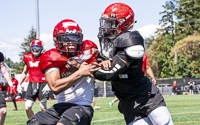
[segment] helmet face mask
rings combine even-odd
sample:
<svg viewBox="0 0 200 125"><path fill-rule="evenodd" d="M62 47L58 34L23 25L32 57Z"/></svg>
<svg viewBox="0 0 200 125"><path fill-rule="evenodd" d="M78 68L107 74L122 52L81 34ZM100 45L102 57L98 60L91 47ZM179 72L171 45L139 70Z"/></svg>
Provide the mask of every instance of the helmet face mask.
<svg viewBox="0 0 200 125"><path fill-rule="evenodd" d="M100 18L100 31L101 35L102 35L111 39L112 39L113 36L117 34L115 33L118 28L118 24L119 24L116 19L114 19L102 18L104 17Z"/></svg>
<svg viewBox="0 0 200 125"><path fill-rule="evenodd" d="M40 39L36 39L31 42L31 46L30 49L31 47L31 52L32 52L34 56L39 56L41 53L43 49L42 41L38 40Z"/></svg>
<svg viewBox="0 0 200 125"><path fill-rule="evenodd" d="M69 54L71 57L80 51L83 37L81 28L79 26L75 21L68 19L64 19L66 20L63 20L56 25L54 29L53 34L55 45L57 50L64 53Z"/></svg>
<svg viewBox="0 0 200 125"><path fill-rule="evenodd" d="M81 43L82 43L82 40L79 35L71 34L61 34L63 35L58 35L58 40L57 40L59 48L59 51L63 52L72 53L72 54L77 52Z"/></svg>
<svg viewBox="0 0 200 125"><path fill-rule="evenodd" d="M114 3L107 7L103 14L102 15L100 19L99 37L105 37L110 39L114 39L115 38L119 35L129 30L133 27L134 21L134 15L133 11L128 5L121 3Z"/></svg>

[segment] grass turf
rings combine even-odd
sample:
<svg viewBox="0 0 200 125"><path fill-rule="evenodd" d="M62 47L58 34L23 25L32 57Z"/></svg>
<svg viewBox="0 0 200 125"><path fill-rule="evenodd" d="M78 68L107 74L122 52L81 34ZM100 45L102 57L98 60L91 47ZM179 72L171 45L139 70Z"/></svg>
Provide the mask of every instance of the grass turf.
<svg viewBox="0 0 200 125"><path fill-rule="evenodd" d="M175 96L164 96L166 102L174 123L176 125L200 125L200 95L177 95ZM95 110L94 113L93 122L92 120L92 125L125 125L125 121L123 119L123 115L118 112L117 106L118 102L115 103L112 108L109 107L108 102L115 98L113 97L110 97L106 98L102 98L96 99L96 105L101 107L99 110ZM14 107L12 102L7 102L7 114L6 118L5 125L25 125L27 120L28 120L24 107L24 102L17 102L18 110L19 111L13 111ZM39 102L36 102L33 107L34 114L35 113L39 111L40 111L39 104ZM50 100L52 101L48 101L48 108L50 107L58 101L56 100Z"/></svg>

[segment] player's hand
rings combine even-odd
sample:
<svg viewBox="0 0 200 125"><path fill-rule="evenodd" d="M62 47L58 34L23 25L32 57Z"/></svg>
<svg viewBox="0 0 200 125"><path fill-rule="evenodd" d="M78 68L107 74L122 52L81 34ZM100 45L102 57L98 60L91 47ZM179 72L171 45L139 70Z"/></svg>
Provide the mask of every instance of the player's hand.
<svg viewBox="0 0 200 125"><path fill-rule="evenodd" d="M22 90L21 85L18 85L17 89L18 93L22 94Z"/></svg>
<svg viewBox="0 0 200 125"><path fill-rule="evenodd" d="M110 66L111 68L111 63L112 59L110 57L109 60L101 61L103 62L99 63L100 65L104 67L105 70L109 70Z"/></svg>
<svg viewBox="0 0 200 125"><path fill-rule="evenodd" d="M155 86L157 83L157 82L155 78L152 78L152 82Z"/></svg>
<svg viewBox="0 0 200 125"><path fill-rule="evenodd" d="M68 70L68 71L72 73L78 70L80 66L80 65L77 60L74 59L72 60L67 61L66 66L66 67Z"/></svg>
<svg viewBox="0 0 200 125"><path fill-rule="evenodd" d="M47 94L51 91L47 83L44 88L42 90L42 94Z"/></svg>
<svg viewBox="0 0 200 125"><path fill-rule="evenodd" d="M84 62L80 65L79 70L81 74L81 76L91 76L93 79L94 77L92 74L92 73L97 71L101 68L99 67L100 68L96 68L96 65L88 64L85 62Z"/></svg>
<svg viewBox="0 0 200 125"><path fill-rule="evenodd" d="M17 95L16 91L13 89L13 96L16 97Z"/></svg>

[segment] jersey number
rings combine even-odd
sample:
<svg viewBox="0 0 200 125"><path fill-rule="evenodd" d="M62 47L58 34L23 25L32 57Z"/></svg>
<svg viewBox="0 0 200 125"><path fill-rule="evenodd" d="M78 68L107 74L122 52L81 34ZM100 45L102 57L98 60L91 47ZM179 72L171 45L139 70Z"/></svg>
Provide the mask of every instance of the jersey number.
<svg viewBox="0 0 200 125"><path fill-rule="evenodd" d="M30 67L38 67L39 61L34 62L30 61L29 60Z"/></svg>

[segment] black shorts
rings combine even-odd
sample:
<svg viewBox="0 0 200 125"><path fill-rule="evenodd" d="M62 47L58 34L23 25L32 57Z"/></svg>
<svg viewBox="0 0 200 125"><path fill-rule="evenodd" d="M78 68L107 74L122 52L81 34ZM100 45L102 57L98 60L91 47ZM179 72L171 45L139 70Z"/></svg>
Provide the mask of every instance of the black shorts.
<svg viewBox="0 0 200 125"><path fill-rule="evenodd" d="M5 97L2 91L0 89L0 108L6 107L6 104Z"/></svg>
<svg viewBox="0 0 200 125"><path fill-rule="evenodd" d="M75 125L90 125L93 115L93 108L90 106L82 106L70 103L60 103L53 105L53 106L45 111L41 111L37 113L32 117L28 120L27 125L30 121L34 121L36 119L42 124L49 124L51 125L56 124L60 122L63 123L62 121L64 120L71 121L75 123Z"/></svg>
<svg viewBox="0 0 200 125"><path fill-rule="evenodd" d="M36 83L39 85L35 86L32 84L35 84L30 82L28 86L28 88L26 92L25 97L26 100L30 100L35 101L37 97L38 97L40 101L46 98L48 98L48 94L42 94L42 90L45 86L47 83L46 82L40 83ZM35 90L36 89L38 90Z"/></svg>
<svg viewBox="0 0 200 125"><path fill-rule="evenodd" d="M148 87L147 87L135 97L131 100L127 101L121 100L120 101L118 105L118 108L120 112L124 115L124 118L127 124L128 124L134 121L147 117L151 112L152 111L157 108L161 106L166 106L165 102L163 97L159 91L159 90L154 84L149 81L148 80L149 84Z"/></svg>
<svg viewBox="0 0 200 125"><path fill-rule="evenodd" d="M192 91L193 89L193 85L190 85L189 89L190 88Z"/></svg>

